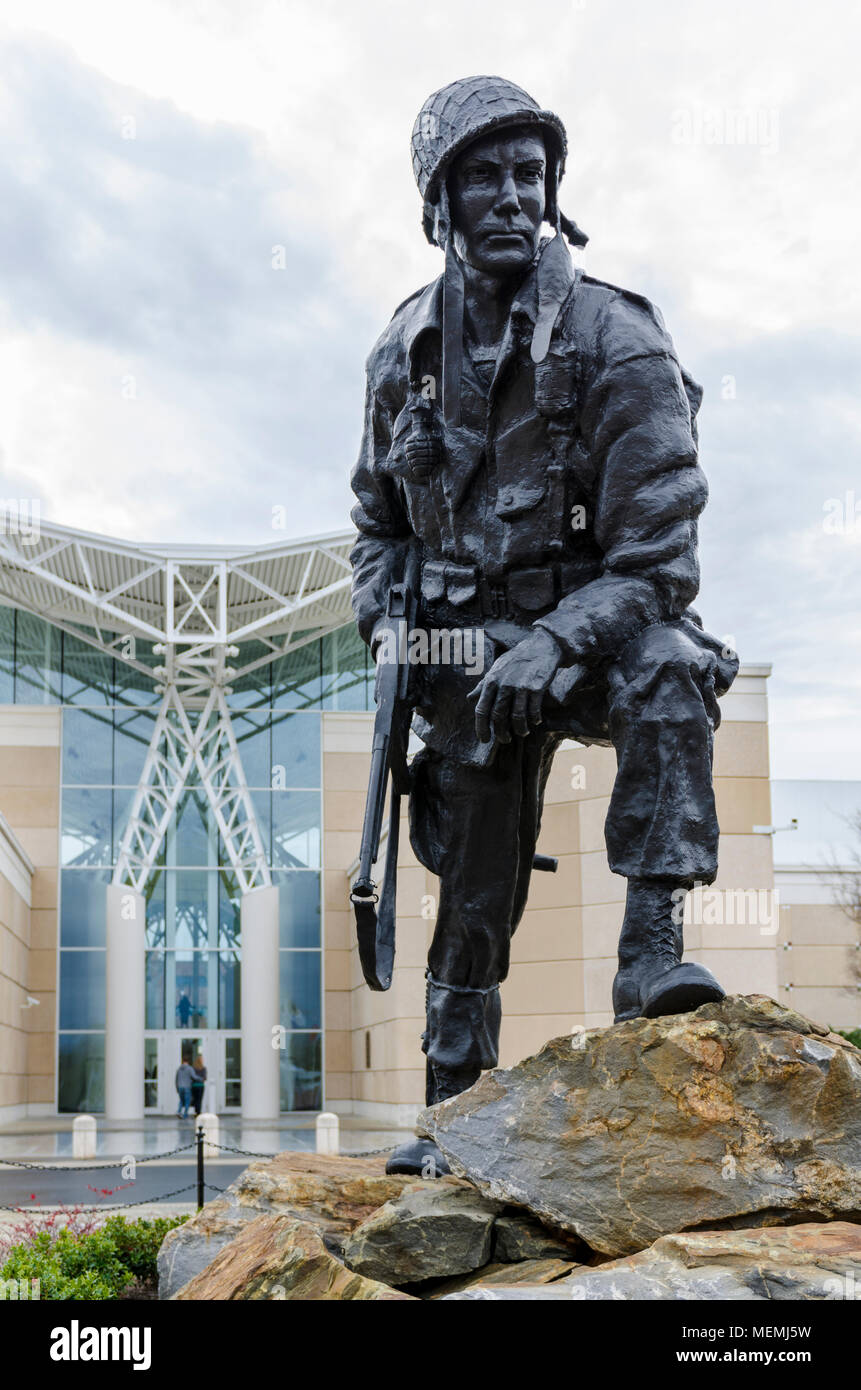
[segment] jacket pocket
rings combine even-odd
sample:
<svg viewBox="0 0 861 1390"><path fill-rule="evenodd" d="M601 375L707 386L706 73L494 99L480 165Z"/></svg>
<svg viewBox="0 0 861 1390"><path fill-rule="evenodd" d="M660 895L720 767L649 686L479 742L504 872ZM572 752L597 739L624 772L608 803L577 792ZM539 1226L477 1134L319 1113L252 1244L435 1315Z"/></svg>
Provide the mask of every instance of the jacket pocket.
<svg viewBox="0 0 861 1390"><path fill-rule="evenodd" d="M553 572L548 566L543 568L523 569L510 572L507 579L509 597L515 606L527 612L545 611L553 606L555 599Z"/></svg>
<svg viewBox="0 0 861 1390"><path fill-rule="evenodd" d="M499 435L495 443L495 452L497 487L496 515L505 520L513 519L537 507L543 500L547 491L547 468L552 459L552 453L544 421L536 414L532 414Z"/></svg>

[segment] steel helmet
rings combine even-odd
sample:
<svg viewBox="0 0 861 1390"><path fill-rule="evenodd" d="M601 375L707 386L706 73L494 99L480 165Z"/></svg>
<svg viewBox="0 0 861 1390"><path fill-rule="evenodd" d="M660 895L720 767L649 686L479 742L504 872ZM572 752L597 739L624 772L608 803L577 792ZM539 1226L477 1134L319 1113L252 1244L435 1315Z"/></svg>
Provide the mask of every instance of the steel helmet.
<svg viewBox="0 0 861 1390"><path fill-rule="evenodd" d="M543 109L522 88L498 76L474 76L453 82L433 93L425 102L414 124L411 143L413 170L424 201L423 225L428 240L433 244L443 245L448 233L448 214L445 178L454 158L473 141L495 129L512 125L535 126L544 134L548 159L545 219L561 228L574 244L583 245L587 238L566 218L560 217L556 193L564 170L567 147L566 133L562 121L553 112Z"/></svg>

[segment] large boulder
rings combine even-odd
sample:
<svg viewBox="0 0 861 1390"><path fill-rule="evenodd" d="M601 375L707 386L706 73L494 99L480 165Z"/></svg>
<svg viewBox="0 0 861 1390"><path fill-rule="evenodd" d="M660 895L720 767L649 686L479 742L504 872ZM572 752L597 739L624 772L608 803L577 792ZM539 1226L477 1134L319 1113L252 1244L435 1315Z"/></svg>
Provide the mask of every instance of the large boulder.
<svg viewBox="0 0 861 1390"><path fill-rule="evenodd" d="M536 1219L523 1212L509 1212L498 1217L494 1223L492 1261L510 1263L551 1259L577 1261L582 1248L576 1238L551 1233Z"/></svg>
<svg viewBox="0 0 861 1390"><path fill-rule="evenodd" d="M248 1224L262 1214L288 1215L313 1226L336 1256L353 1228L384 1204L423 1180L401 1175L385 1175L385 1154L366 1159L286 1151L267 1160L254 1161L217 1199L207 1204L189 1221L169 1232L158 1254L159 1298L168 1300L216 1257Z"/></svg>
<svg viewBox="0 0 861 1390"><path fill-rule="evenodd" d="M353 1301L406 1300L410 1296L350 1271L329 1251L316 1228L288 1216L262 1215L245 1224L237 1236L218 1253L208 1266L175 1295L175 1301Z"/></svg>
<svg viewBox="0 0 861 1390"><path fill-rule="evenodd" d="M393 1285L402 1285L467 1273L487 1263L491 1255L494 1221L502 1209L501 1204L485 1199L474 1189L463 1185L451 1186L452 1179L439 1179L404 1192L395 1200L384 1205L372 1216L357 1226L344 1245L344 1261L351 1269L369 1278Z"/></svg>
<svg viewBox="0 0 861 1390"><path fill-rule="evenodd" d="M472 1089L421 1113L418 1132L437 1141L455 1173L467 1177L488 1198L525 1207L547 1223L578 1236L595 1250L614 1257L638 1252L664 1235L697 1227L764 1226L815 1219L861 1220L861 1052L841 1037L762 996L734 996L683 1015L633 1021L551 1041L537 1054L512 1068L485 1073Z"/></svg>
<svg viewBox="0 0 861 1390"><path fill-rule="evenodd" d="M679 1301L816 1301L857 1299L856 1282L861 1261L861 1225L837 1222L751 1230L700 1231L661 1237L649 1250L590 1269L580 1268L561 1278L529 1280L528 1268L523 1266L525 1281L513 1285L503 1280L487 1278L485 1270L473 1281L439 1291L438 1296L447 1300L593 1301L598 1300Z"/></svg>
<svg viewBox="0 0 861 1390"><path fill-rule="evenodd" d="M569 1261L553 1258L535 1258L513 1263L492 1263L465 1276L445 1281L435 1287L427 1296L432 1300L446 1299L452 1294L468 1290L482 1298L493 1299L499 1288L511 1289L526 1285L529 1291L536 1287L555 1282L572 1273L578 1266Z"/></svg>

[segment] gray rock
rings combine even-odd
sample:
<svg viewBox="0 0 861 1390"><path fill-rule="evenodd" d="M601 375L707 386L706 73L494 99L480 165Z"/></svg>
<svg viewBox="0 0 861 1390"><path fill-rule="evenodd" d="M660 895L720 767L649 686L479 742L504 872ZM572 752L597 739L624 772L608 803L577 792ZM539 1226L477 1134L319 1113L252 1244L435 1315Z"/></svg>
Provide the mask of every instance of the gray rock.
<svg viewBox="0 0 861 1390"><path fill-rule="evenodd" d="M575 1260L577 1256L578 1242L570 1238L568 1243L550 1232L536 1219L524 1213L500 1215L494 1224L492 1258L493 1262L508 1263L548 1259Z"/></svg>
<svg viewBox="0 0 861 1390"><path fill-rule="evenodd" d="M402 1285L467 1273L486 1264L491 1256L493 1221L502 1209L500 1204L486 1199L473 1189L451 1186L438 1181L414 1188L385 1205L355 1229L344 1245L344 1261L349 1268L367 1278L391 1285Z"/></svg>
<svg viewBox="0 0 861 1390"><path fill-rule="evenodd" d="M159 1299L171 1299L186 1283L201 1273L248 1224L263 1214L291 1216L315 1228L329 1251L338 1258L343 1242L356 1225L383 1204L422 1180L400 1175L385 1175L385 1157L358 1158L287 1152L250 1164L219 1198L206 1204L191 1220L169 1232L158 1254ZM444 1183L457 1188L466 1185L449 1176Z"/></svg>
<svg viewBox="0 0 861 1390"><path fill-rule="evenodd" d="M470 1090L421 1113L418 1129L438 1143L456 1173L466 1177L489 1198L527 1208L548 1224L577 1235L595 1250L614 1256L632 1254L653 1244L660 1236L698 1227L775 1225L812 1218L861 1220L861 1052L841 1037L762 996L734 996L684 1015L634 1021L585 1033L574 1047L570 1036L555 1040L514 1068L487 1072Z"/></svg>
<svg viewBox="0 0 861 1390"><path fill-rule="evenodd" d="M524 1285L529 1289L556 1281L579 1267L567 1259L546 1258L542 1259L529 1259L513 1263L490 1263L466 1275L446 1280L435 1286L427 1296L432 1300L441 1300L453 1293L468 1290L507 1288Z"/></svg>
<svg viewBox="0 0 861 1390"><path fill-rule="evenodd" d="M196 1276L242 1231L253 1214L249 1213L232 1216L225 1214L215 1221L208 1216L204 1221L189 1222L169 1232L159 1250L157 1260L159 1300L171 1299L186 1284Z"/></svg>
<svg viewBox="0 0 861 1390"><path fill-rule="evenodd" d="M592 1269L580 1269L547 1285L504 1285L487 1283L441 1295L442 1300L489 1300L620 1301L808 1301L853 1300L856 1296L855 1282L861 1256L861 1225L839 1222L740 1231L698 1232L661 1237L648 1251Z"/></svg>

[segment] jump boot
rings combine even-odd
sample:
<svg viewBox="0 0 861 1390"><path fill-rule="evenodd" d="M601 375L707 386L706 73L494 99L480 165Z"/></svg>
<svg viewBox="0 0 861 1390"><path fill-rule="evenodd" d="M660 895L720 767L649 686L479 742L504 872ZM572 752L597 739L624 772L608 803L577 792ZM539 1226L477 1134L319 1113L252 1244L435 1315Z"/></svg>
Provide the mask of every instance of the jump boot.
<svg viewBox="0 0 861 1390"><path fill-rule="evenodd" d="M683 907L686 890L668 879L629 879L626 908L618 949L618 969L613 986L614 1023L640 1017L650 1018L687 1012L725 997L725 992L708 968L693 962L683 962Z"/></svg>

